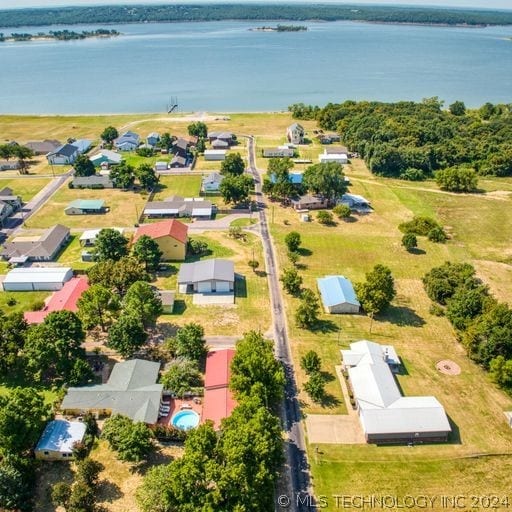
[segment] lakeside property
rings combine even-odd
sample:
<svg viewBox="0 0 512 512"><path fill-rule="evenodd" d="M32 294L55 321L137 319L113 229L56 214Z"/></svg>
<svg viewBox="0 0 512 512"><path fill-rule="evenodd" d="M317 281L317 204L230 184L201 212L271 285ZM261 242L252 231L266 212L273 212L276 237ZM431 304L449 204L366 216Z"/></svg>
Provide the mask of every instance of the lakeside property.
<svg viewBox="0 0 512 512"><path fill-rule="evenodd" d="M389 309L372 319L355 306L341 311L319 312L319 322L311 329L296 326L295 313L301 300L283 291L279 304L286 317L301 410L306 417L305 432L315 494L319 496L392 494L401 497L417 494L438 496L451 495L454 480L463 494L506 494L512 455L512 432L503 413L512 409L512 398L492 382L490 375L468 357L447 317L436 314L420 280L430 269L446 261L471 263L494 298L512 304L512 274L510 244L512 177L479 177L479 192L459 194L441 190L432 179L420 182L384 178L371 173L363 161L343 146L343 139L325 145L327 136L313 120L295 121L289 113L267 114L201 114L68 117L0 116L0 129L7 139L20 141L75 138L92 140L96 149L104 127L115 124L120 134L130 131L141 135L141 145L149 135L168 133L185 138L188 125L200 121L206 123L209 132L237 134L240 143L227 151L242 154L246 167L252 160L245 135L254 135L254 156L264 184L271 158L262 156L265 149L292 145L294 165L291 185L300 186L307 168L318 163L327 148L336 147L335 155L346 155L343 171L351 184L341 203L352 207L349 217L322 224L318 212L333 212L332 203L314 204L314 194L296 206L293 202L270 200L270 192L257 197L268 220L276 255L275 276L291 265L286 237L291 231L300 233L301 242L295 263L304 283L318 297L318 278L341 275L357 285L378 262L391 269L397 293ZM189 238L207 247L202 254L189 254L185 262L231 261L234 267L234 304L197 304L196 294L178 290L189 283L179 274L184 262L175 260L156 270L151 285L173 294L173 308L161 315L152 334L152 346L146 357L162 357L162 341L190 322L202 324L209 347L229 346L251 329L270 335L273 327L265 254L257 212L230 218L229 212L211 220L185 220ZM421 397L432 394L445 410L451 431L447 443L385 447L366 443L343 374L341 352L364 338L394 350L386 355L400 358L401 373L397 373L393 397ZM71 241L56 258L56 264L79 270L91 268L95 263L81 261L83 231L116 226L128 240L137 232L136 219L150 194L134 189L72 189L68 177L19 230L36 242L51 224L63 223L71 227ZM91 451L91 457L104 463L99 480L113 483L98 486L97 501L109 510L137 511L135 491L143 480L134 463L120 461L106 441L101 439ZM162 175L154 197L159 201L173 195L197 197L209 163L202 159L199 168ZM0 185L5 183L27 201L72 168L67 164L54 176L38 162L33 175L19 176L10 171L0 172ZM399 224L416 216L430 216L442 225L449 238L444 244L419 237L417 251L405 251ZM42 463L37 494L41 511L52 510L47 491L50 483L73 480L69 462ZM0 292L1 309L7 313L34 310L44 298L53 308L48 292ZM326 401L314 402L305 388L308 378L300 360L312 349L319 354ZM105 361L110 368L123 356L105 345L107 335L98 328L88 333L85 345L91 362ZM76 199L104 200L110 211L103 215L65 216L64 209ZM148 466L167 464L183 455L183 448L171 446L148 458ZM147 162L150 167L170 155L142 156L132 151L113 152L137 167ZM461 373L440 372L437 363L449 359ZM0 394L7 394L20 380L3 379ZM166 396L157 412L167 419L171 402ZM350 200L364 200L367 206L362 214ZM96 373L97 383L108 381L108 371ZM189 399L182 402L197 411L204 406ZM45 394L50 402L56 397L48 389ZM431 510L443 510L439 499ZM212 281L222 280L213 268ZM217 172L221 167L213 161L211 171ZM197 278L190 286L200 289Z"/></svg>

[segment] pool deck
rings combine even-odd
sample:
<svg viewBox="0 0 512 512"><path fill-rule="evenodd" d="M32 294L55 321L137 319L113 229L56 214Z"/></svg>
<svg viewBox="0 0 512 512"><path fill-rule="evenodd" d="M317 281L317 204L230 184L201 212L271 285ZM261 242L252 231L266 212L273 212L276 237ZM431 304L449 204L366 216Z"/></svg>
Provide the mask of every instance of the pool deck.
<svg viewBox="0 0 512 512"><path fill-rule="evenodd" d="M196 412L199 416L202 421L202 415L203 401L202 397L198 397L201 403L195 403L194 398L188 399L166 398L162 401L166 402L170 402L170 410L168 414L158 419L158 424L169 425L171 424L171 419L175 413L186 410L192 410Z"/></svg>

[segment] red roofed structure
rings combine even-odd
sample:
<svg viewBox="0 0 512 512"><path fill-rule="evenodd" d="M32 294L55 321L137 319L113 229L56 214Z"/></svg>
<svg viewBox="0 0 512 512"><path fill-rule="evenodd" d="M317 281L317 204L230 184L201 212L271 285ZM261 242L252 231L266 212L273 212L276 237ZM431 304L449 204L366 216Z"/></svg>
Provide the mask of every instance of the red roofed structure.
<svg viewBox="0 0 512 512"><path fill-rule="evenodd" d="M24 312L24 319L30 324L38 324L42 323L48 314L52 312L65 310L75 312L77 311L77 302L83 292L89 288L88 282L86 277L77 277L72 279L65 283L62 289L56 292L51 296L43 309L39 311Z"/></svg>
<svg viewBox="0 0 512 512"><path fill-rule="evenodd" d="M133 239L134 244L141 236L146 235L153 239L158 243L159 247L163 254L162 257L163 260L184 260L186 255L186 250L188 238L188 226L180 221L172 219L153 223L140 226L137 230Z"/></svg>
<svg viewBox="0 0 512 512"><path fill-rule="evenodd" d="M205 383L204 404L202 414L202 421L210 420L213 421L215 430L220 428L220 423L222 419L229 416L237 404L228 387L230 376L230 365L235 353L235 349L224 349L220 350L211 351L207 354L205 377Z"/></svg>

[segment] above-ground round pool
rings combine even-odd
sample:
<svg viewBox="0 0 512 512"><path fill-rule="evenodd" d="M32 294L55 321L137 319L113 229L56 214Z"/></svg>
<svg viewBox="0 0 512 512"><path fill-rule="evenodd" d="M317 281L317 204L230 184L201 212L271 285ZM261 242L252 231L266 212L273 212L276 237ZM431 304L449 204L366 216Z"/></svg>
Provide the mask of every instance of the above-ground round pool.
<svg viewBox="0 0 512 512"><path fill-rule="evenodd" d="M174 415L171 420L172 425L182 430L188 430L196 427L199 423L199 415L195 411L191 410L182 410Z"/></svg>

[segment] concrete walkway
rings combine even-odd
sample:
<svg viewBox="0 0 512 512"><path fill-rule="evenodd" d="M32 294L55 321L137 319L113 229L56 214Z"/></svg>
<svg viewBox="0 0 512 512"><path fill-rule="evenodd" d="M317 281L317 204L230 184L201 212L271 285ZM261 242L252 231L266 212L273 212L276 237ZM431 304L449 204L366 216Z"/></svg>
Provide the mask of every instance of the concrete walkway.
<svg viewBox="0 0 512 512"><path fill-rule="evenodd" d="M213 220L199 220L188 224L189 231L196 231L219 230L228 229L233 221L239 219L248 218L252 217L250 213L242 213L240 214L229 214L219 219Z"/></svg>
<svg viewBox="0 0 512 512"><path fill-rule="evenodd" d="M342 374L342 370L341 366L335 366L336 374L340 382L343 394L344 401L347 406L347 415L326 415L314 414L308 415L305 421L309 442L319 444L366 444L365 437L358 416L357 411L352 408L345 380Z"/></svg>

